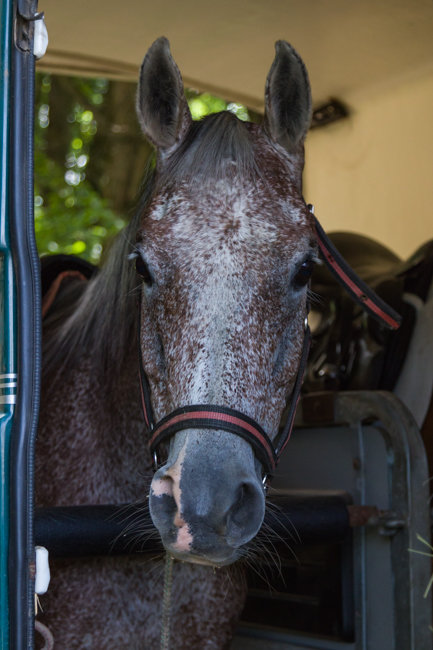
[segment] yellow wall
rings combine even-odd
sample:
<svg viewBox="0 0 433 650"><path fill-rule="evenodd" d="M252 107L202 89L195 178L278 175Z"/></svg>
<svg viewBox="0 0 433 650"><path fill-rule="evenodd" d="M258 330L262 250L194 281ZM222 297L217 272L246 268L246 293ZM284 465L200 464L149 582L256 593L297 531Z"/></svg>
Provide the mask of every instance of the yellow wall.
<svg viewBox="0 0 433 650"><path fill-rule="evenodd" d="M348 103L352 112L348 119L321 129L313 130L307 138L306 153L305 192L307 201L315 205L316 213L326 231L349 230L371 236L384 243L400 256L407 257L423 242L433 237L433 73L430 72L385 90L376 89L369 97L351 97Z"/></svg>

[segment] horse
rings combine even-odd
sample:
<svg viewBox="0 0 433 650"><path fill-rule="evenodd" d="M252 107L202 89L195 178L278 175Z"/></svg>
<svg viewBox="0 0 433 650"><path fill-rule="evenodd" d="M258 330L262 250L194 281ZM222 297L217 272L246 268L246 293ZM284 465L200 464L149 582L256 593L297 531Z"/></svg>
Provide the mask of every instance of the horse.
<svg viewBox="0 0 433 650"><path fill-rule="evenodd" d="M250 440L230 427L236 413L244 428L275 442L284 408L296 382L305 336L309 278L318 253L313 218L301 194L305 138L311 118L311 93L306 67L291 45L280 40L266 81L264 124L246 123L227 111L193 122L185 97L182 79L166 38L161 37L149 48L141 67L137 96L137 114L144 135L154 146L157 155L148 170L136 213L111 250L102 269L86 283L76 273L62 283L44 318L43 387L36 455L36 503L40 506L141 503L143 519L134 521L135 543L157 534L174 561L171 612L173 649L212 649L228 647L246 595L243 562L253 561L255 539L264 519L266 458ZM163 587L163 559L127 556L57 560L52 566L52 581L39 618L51 631L57 648L131 649L158 648ZM150 427L143 424L142 403L149 401L157 422L171 413L188 412L188 419L157 445L158 464L154 473ZM189 405L214 405L223 423L214 429L210 408L195 422ZM155 527L150 530L142 524L148 508ZM125 527L131 526L125 509Z"/></svg>

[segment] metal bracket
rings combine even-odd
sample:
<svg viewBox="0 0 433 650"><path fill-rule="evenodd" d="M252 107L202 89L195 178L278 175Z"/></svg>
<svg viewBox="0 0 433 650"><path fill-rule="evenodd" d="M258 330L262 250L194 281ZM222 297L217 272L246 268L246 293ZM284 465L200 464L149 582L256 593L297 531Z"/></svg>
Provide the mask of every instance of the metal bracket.
<svg viewBox="0 0 433 650"><path fill-rule="evenodd" d="M33 53L33 43L35 31L35 22L38 21L43 20L44 14L43 12L37 12L37 0L17 0L17 9L14 28L14 41L17 48L21 51L27 53Z"/></svg>
<svg viewBox="0 0 433 650"><path fill-rule="evenodd" d="M402 515L390 510L381 510L374 506L347 505L349 516L350 527L357 527L364 526L377 529L380 535L389 537L394 535L400 530L407 527L407 520Z"/></svg>

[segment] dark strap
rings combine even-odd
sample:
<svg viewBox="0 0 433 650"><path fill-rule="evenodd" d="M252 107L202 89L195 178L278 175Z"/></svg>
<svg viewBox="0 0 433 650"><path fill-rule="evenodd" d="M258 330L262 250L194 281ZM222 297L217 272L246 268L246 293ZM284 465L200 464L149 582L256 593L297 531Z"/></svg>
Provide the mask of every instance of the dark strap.
<svg viewBox="0 0 433 650"><path fill-rule="evenodd" d="M141 291L140 293L140 297L137 302L138 318L137 340L140 389L143 415L147 431L152 431L154 427L154 415L151 400L151 392L149 382L142 363L141 342Z"/></svg>
<svg viewBox="0 0 433 650"><path fill-rule="evenodd" d="M317 238L321 253L325 262L338 281L346 290L368 313L391 329L398 329L401 323L401 316L382 300L353 270L344 259L324 232L316 217L314 216L315 227Z"/></svg>
<svg viewBox="0 0 433 650"><path fill-rule="evenodd" d="M234 409L213 405L195 405L179 408L159 421L155 427L149 445L153 454L161 442L168 439L179 431L187 429L219 429L238 435L248 441L252 446L267 472L274 471L277 461L277 457L274 451L272 442L261 426L251 418Z"/></svg>
<svg viewBox="0 0 433 650"><path fill-rule="evenodd" d="M275 441L275 453L278 459L279 459L287 444L290 438L294 423L296 412L300 397L303 380L307 364L311 340L310 331L307 323L306 323L303 347L299 366L295 383L290 400L290 404L285 425Z"/></svg>

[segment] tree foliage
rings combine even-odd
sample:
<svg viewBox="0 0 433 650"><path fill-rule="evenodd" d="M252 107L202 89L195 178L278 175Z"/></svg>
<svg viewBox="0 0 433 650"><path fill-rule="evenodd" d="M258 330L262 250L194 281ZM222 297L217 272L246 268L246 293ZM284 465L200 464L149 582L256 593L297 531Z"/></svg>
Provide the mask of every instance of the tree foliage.
<svg viewBox="0 0 433 650"><path fill-rule="evenodd" d="M94 263L98 263L106 243L124 227L136 202L142 176L152 150L141 135L135 115L135 84L103 79L85 79L62 77L44 73L36 75L35 158L35 228L39 254L70 253L79 255ZM205 115L227 109L237 114L240 119L251 119L245 107L235 103L228 103L207 93L200 93L190 90L186 93L193 119L199 119Z"/></svg>

